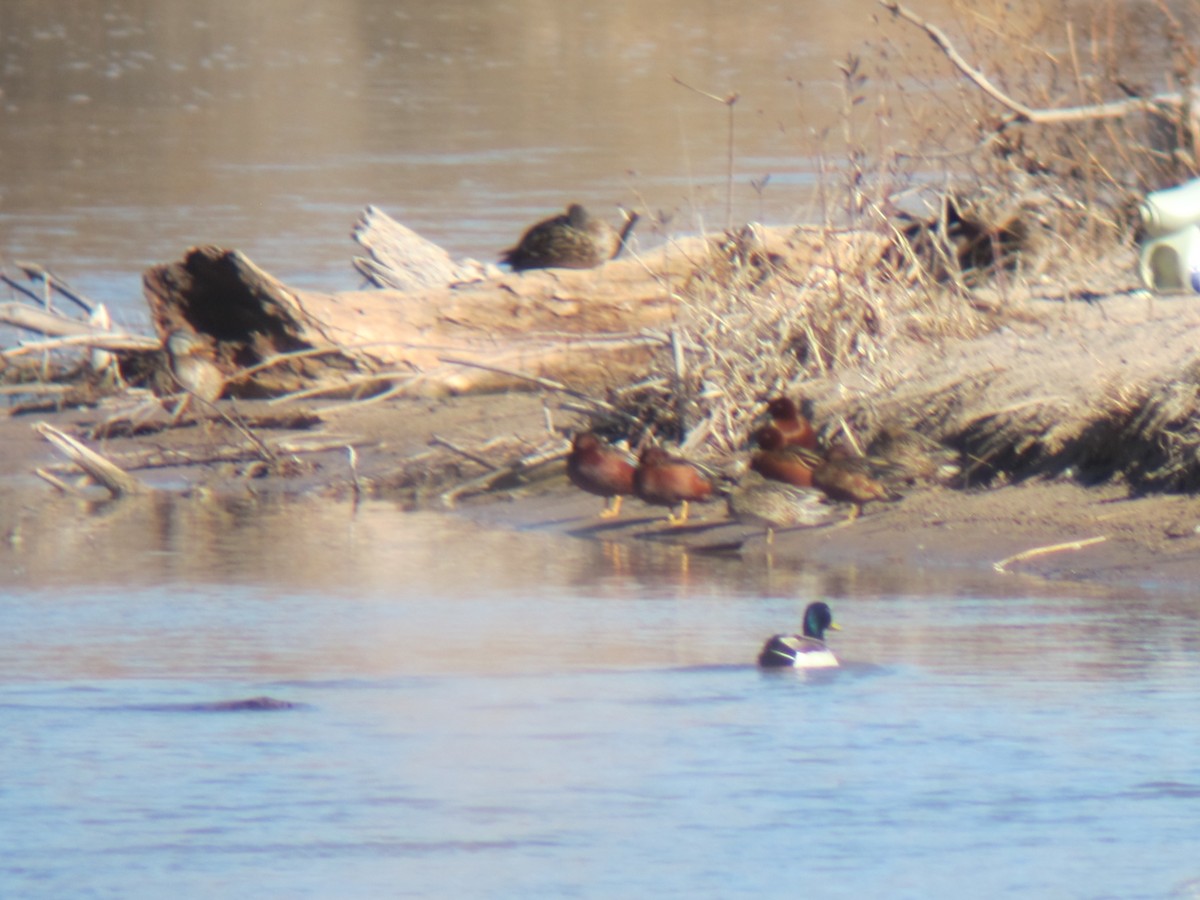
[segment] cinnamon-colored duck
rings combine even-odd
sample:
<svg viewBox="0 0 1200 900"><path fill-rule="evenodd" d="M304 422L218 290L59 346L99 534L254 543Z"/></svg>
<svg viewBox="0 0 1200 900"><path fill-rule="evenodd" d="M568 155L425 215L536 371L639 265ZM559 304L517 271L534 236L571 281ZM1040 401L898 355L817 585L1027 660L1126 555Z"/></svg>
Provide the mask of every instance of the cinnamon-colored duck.
<svg viewBox="0 0 1200 900"><path fill-rule="evenodd" d="M714 480L693 463L671 454L659 447L651 446L642 450L634 477L634 492L638 498L649 504L669 507L671 511L668 516L668 523L673 526L683 524L687 520L689 502L706 502L712 498L716 490ZM678 516L673 512L676 507L681 508Z"/></svg>
<svg viewBox="0 0 1200 900"><path fill-rule="evenodd" d="M820 456L810 449L795 445L789 445L783 433L773 425L765 425L754 433L753 438L760 449L751 455L750 468L764 477L797 487L806 488L814 486L813 470L823 462Z"/></svg>
<svg viewBox="0 0 1200 900"><path fill-rule="evenodd" d="M783 435L785 445L795 445L815 451L819 446L816 432L809 417L802 412L801 407L789 398L780 396L768 402L766 411L771 420L771 424Z"/></svg>
<svg viewBox="0 0 1200 900"><path fill-rule="evenodd" d="M572 484L584 491L606 498L605 506L599 514L602 519L614 518L619 515L623 496L634 494L634 475L636 467L631 457L603 441L594 432L582 432L575 435L567 462L567 475Z"/></svg>
<svg viewBox="0 0 1200 900"><path fill-rule="evenodd" d="M787 445L783 435L773 426L767 425L755 431L755 439L761 449L751 457L751 468L766 477L801 487L816 487L831 499L854 504L850 521L859 516L865 503L877 500L895 500L899 497L877 477L878 468L868 459L838 451L830 458L823 458L814 451L795 445Z"/></svg>

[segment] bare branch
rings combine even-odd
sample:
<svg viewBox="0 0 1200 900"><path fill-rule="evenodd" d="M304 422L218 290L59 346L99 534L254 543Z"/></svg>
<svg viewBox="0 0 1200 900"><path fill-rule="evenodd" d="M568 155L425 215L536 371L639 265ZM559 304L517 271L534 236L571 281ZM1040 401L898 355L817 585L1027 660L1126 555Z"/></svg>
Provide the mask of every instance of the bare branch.
<svg viewBox="0 0 1200 900"><path fill-rule="evenodd" d="M955 48L943 31L931 23L919 17L896 0L878 0L879 4L895 15L923 30L961 73L990 97L1013 113L1001 123L1000 129L1016 122L1028 122L1034 124L1052 124L1122 117L1138 111L1165 106L1177 106L1183 102L1180 94L1162 94L1146 98L1131 98L1099 104L1048 109L1033 108L1012 97L1000 89L983 73L968 62Z"/></svg>

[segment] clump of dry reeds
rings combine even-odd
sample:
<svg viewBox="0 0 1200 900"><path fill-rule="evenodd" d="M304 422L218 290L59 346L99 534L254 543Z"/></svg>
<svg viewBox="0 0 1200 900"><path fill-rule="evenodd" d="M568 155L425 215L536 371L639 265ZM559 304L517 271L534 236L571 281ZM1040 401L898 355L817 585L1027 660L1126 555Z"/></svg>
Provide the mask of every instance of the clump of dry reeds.
<svg viewBox="0 0 1200 900"><path fill-rule="evenodd" d="M846 366L871 366L887 355L894 341L931 341L968 336L988 327L987 317L945 292L902 283L896 271L882 259L887 243L874 233L839 231L822 227L783 232L748 226L712 240L708 256L679 297L680 312L670 352L663 352L657 373L663 396L658 404L645 404L667 413L651 423L661 435L681 440L687 448L720 456L743 447L750 424L768 397L792 391L797 382L826 376Z"/></svg>
<svg viewBox="0 0 1200 900"><path fill-rule="evenodd" d="M1161 2L1159 23L1170 51L1163 84L1132 86L1121 71L1157 38L1124 5L1111 1L1093 9L1089 21L1053 20L1033 1L991 17L976 4L960 6L953 54L975 66L949 66L945 43L913 62L912 41L944 31L911 15L867 50L877 69L870 73L863 57L849 57L842 66L845 103L838 164L822 149L821 225L789 234L748 226L717 237L681 296L679 323L632 412L655 434L680 441L697 455L723 455L740 449L763 399L775 394L819 396L826 401L826 428L855 429L865 445L877 431L899 427L960 448L979 478L1072 470L1105 478L1119 472L1144 487L1195 488L1200 482L1197 380L1163 377L1156 386L1139 384L1137 401L1070 403L1056 401L1057 382L1040 392L1014 382L1011 394L990 390L991 370L938 371L931 383L898 389L918 363L956 339L976 337L1014 322L1037 323L1051 304L1032 305L1029 298L1093 297L1132 286L1132 211L1142 193L1200 172L1189 79L1195 60L1183 26ZM1157 96L1164 89L1179 88L1181 101ZM891 124L904 116L905 138ZM901 58L899 33L911 39Z"/></svg>

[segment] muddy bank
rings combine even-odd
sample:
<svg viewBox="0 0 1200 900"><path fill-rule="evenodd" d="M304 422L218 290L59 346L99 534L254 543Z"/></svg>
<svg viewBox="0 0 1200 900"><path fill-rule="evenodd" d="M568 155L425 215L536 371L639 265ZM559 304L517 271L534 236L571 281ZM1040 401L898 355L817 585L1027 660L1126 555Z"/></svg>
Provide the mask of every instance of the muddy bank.
<svg viewBox="0 0 1200 900"><path fill-rule="evenodd" d="M546 529L585 539L621 543L650 542L692 553L719 553L742 559L747 566L809 564L955 570L1007 591L1030 575L1063 583L1081 582L1118 589L1184 592L1200 580L1200 506L1192 496L1159 494L1135 497L1119 482L1085 488L1068 478L1034 479L1001 487L960 490L943 487L913 488L897 503L873 506L860 520L845 526L779 532L769 547L762 532L727 519L722 502L693 507L693 521L681 528L667 527L661 510L630 500L616 521L597 520L600 501L569 486L560 464L549 463L525 484L459 500L451 511L440 499L449 482L432 480L426 487L388 492L387 482L439 443L474 447L502 433L532 446L549 439L544 399L528 393L427 401L401 400L334 413L323 427L357 448L356 476L375 496L394 497L398 511L417 504L506 529ZM267 470L251 461L160 467L138 473L155 488L187 502L236 508L240 515L252 515L257 503L353 504L353 473L343 447L310 454L293 454L291 469ZM6 570L49 540L68 544L71 530L87 531L116 507L141 500L69 501L32 474L35 468L61 462L52 448L32 432L32 416L0 419L0 517L4 538L0 551ZM135 436L98 441L94 445L116 460L145 450L148 439L162 450L185 447L195 454L226 441L220 424L208 421L150 438ZM74 410L37 418L80 433L95 423L99 410ZM1011 561L1002 575L993 564L1032 549L1088 540L1089 545ZM458 478L470 478L483 469L465 457ZM254 404L236 404L246 416L259 410ZM213 516L212 528L221 528L221 516Z"/></svg>

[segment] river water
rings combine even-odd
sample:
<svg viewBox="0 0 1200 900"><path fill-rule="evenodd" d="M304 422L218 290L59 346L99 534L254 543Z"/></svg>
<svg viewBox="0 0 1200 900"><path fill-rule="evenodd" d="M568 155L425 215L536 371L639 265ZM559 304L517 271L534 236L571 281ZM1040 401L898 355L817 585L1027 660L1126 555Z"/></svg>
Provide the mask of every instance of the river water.
<svg viewBox="0 0 1200 900"><path fill-rule="evenodd" d="M1200 614L1191 598L1152 592L1045 585L964 571L798 566L690 555L647 541L628 546L575 538L554 528L483 528L462 516L320 502L243 507L164 498L53 542L32 526L3 555L7 584L0 589L0 897L530 897L757 896L783 892L815 897L1200 897ZM843 629L830 637L844 666L815 673L762 673L753 662L763 638L796 625L807 601L826 597ZM266 696L295 706L271 710L227 710L219 703Z"/></svg>
<svg viewBox="0 0 1200 900"><path fill-rule="evenodd" d="M189 0L186 6L129 0L6 0L0 12L1 97L0 254L46 263L94 296L136 317L141 311L139 276L146 266L175 259L191 244L215 243L236 247L288 283L335 289L356 288L349 229L366 204L375 204L454 253L493 261L530 224L578 200L616 223L619 204L648 213L638 231L655 243L655 219L670 220L670 232L723 225L727 218L728 108L673 81L673 77L714 95L742 94L735 111L736 219L794 220L811 204L812 160L800 153L801 140L832 125L839 105L833 61L863 39L850 8L869 17L872 0L811 4L829 23L817 37L790 3L761 4L752 17L728 2L593 5L581 2L384 2ZM772 176L760 199L749 180Z"/></svg>
<svg viewBox="0 0 1200 900"><path fill-rule="evenodd" d="M574 538L554 528L495 529L458 516L402 513L389 506L233 504L160 498L54 517L28 506L3 510L0 568L0 897L742 897L1200 897L1200 614L1191 599L1157 591L1053 586L951 570L791 567ZM811 219L817 168L812 137L838 125L838 61L873 34L873 3L724 3L443 2L4 0L0 10L0 257L44 262L133 324L144 322L139 273L201 242L237 247L290 284L354 288L348 228L371 202L455 252L492 260L529 223L578 199L615 220L619 203L649 211L642 235L724 224L729 108L677 84L672 76L718 96L736 91L734 221ZM845 665L834 672L761 674L752 661L767 634L796 626L805 603L825 597L845 629L831 638ZM265 695L289 708L233 710L219 704Z"/></svg>

